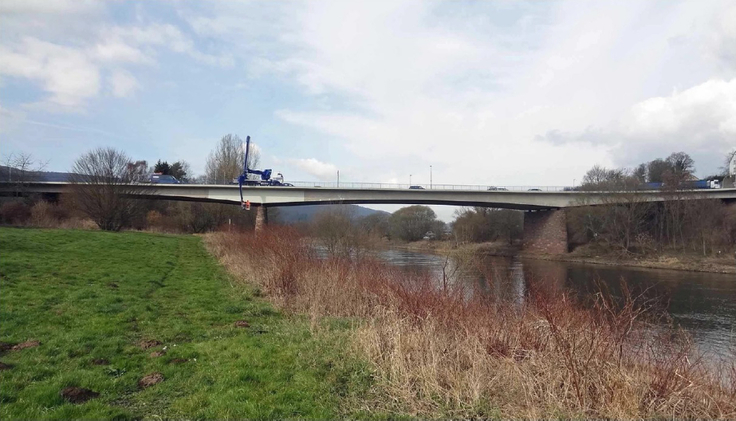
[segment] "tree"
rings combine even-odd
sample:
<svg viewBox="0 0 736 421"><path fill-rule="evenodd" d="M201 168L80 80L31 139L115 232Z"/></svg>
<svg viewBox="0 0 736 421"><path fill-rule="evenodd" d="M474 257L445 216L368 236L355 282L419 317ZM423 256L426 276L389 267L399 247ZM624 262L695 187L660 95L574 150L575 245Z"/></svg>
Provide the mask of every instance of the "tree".
<svg viewBox="0 0 736 421"><path fill-rule="evenodd" d="M620 190L625 188L629 182L626 171L622 169L609 169L596 165L583 176L581 185L581 189L591 191L596 190L600 191L607 190Z"/></svg>
<svg viewBox="0 0 736 421"><path fill-rule="evenodd" d="M143 160L138 160L140 161L132 162L127 164L127 169L130 174L131 181L135 183L145 182L148 181L149 172L148 167L147 161Z"/></svg>
<svg viewBox="0 0 736 421"><path fill-rule="evenodd" d="M664 183L667 172L672 172L671 164L664 160L660 159L656 159L647 163L647 167L648 181L654 183Z"/></svg>
<svg viewBox="0 0 736 421"><path fill-rule="evenodd" d="M170 167L167 161L163 162L159 159L155 165L154 168L153 172L155 173L159 173L165 175L171 175L170 172Z"/></svg>
<svg viewBox="0 0 736 421"><path fill-rule="evenodd" d="M346 207L337 207L317 213L311 225L311 231L313 236L319 239L321 243L332 256L351 257L363 244L366 233L358 227L354 221L352 209Z"/></svg>
<svg viewBox="0 0 736 421"><path fill-rule="evenodd" d="M30 153L12 153L3 160L4 165L2 177L3 180L13 184L14 188L14 194L20 196L25 196L26 190L25 183L38 180L40 174L45 168L48 162L37 162Z"/></svg>
<svg viewBox="0 0 736 421"><path fill-rule="evenodd" d="M227 184L239 176L242 172L244 149L243 141L236 135L229 134L222 137L219 143L208 157L205 170L208 181L212 183L218 183ZM248 167L252 169L258 166L260 159L260 154L252 143L249 153L249 158Z"/></svg>
<svg viewBox="0 0 736 421"><path fill-rule="evenodd" d="M191 171L190 166L186 161L177 161L170 165L169 174L173 176L179 180L183 182L189 182L190 175Z"/></svg>
<svg viewBox="0 0 736 421"><path fill-rule="evenodd" d="M380 238L387 237L389 234L389 221L390 215L382 212L377 212L364 217L360 221L360 227L370 236Z"/></svg>
<svg viewBox="0 0 736 421"><path fill-rule="evenodd" d="M519 211L504 209L497 209L482 207L477 207L473 208L464 208L454 214L456 218L453 224L453 233L459 241L481 242L502 240L512 244L515 239L519 239L522 233L523 219L523 213Z"/></svg>
<svg viewBox="0 0 736 421"><path fill-rule="evenodd" d="M736 147L726 154L724 162L724 166L721 168L723 176L736 176L736 164L734 160L736 157ZM733 169L732 167L733 164Z"/></svg>
<svg viewBox="0 0 736 421"><path fill-rule="evenodd" d="M135 217L139 217L145 210L145 202L132 197L142 195L140 187L132 183L137 175L136 171L130 171L136 166L124 152L111 148L98 148L83 155L75 161L72 171L72 192L76 206L96 223L102 230L117 231L131 224Z"/></svg>
<svg viewBox="0 0 736 421"><path fill-rule="evenodd" d="M432 209L427 206L419 205L414 205L400 209L393 213L389 219L389 226L391 237L406 241L416 241L422 239L426 233L432 230L433 224L436 220L436 215Z"/></svg>
<svg viewBox="0 0 736 421"><path fill-rule="evenodd" d="M675 180L679 182L685 181L695 172L694 161L687 153L681 152L672 153L666 160L670 167L670 171L674 177Z"/></svg>
<svg viewBox="0 0 736 421"><path fill-rule="evenodd" d="M632 177L640 184L646 183L647 181L648 172L648 168L646 163L642 163L634 169L632 173Z"/></svg>

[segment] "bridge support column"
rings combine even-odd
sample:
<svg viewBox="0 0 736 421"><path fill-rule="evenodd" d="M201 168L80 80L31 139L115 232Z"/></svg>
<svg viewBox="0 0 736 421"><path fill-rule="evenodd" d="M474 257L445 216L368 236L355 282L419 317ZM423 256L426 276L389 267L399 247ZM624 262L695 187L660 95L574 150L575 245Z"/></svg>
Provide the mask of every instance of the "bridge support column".
<svg viewBox="0 0 736 421"><path fill-rule="evenodd" d="M535 211L524 212L523 247L524 251L542 254L563 254L568 252L568 239L566 217L565 211L562 209L557 210Z"/></svg>
<svg viewBox="0 0 736 421"><path fill-rule="evenodd" d="M258 232L262 230L268 223L268 219L267 208L263 206L257 206L256 208L255 227L255 231Z"/></svg>

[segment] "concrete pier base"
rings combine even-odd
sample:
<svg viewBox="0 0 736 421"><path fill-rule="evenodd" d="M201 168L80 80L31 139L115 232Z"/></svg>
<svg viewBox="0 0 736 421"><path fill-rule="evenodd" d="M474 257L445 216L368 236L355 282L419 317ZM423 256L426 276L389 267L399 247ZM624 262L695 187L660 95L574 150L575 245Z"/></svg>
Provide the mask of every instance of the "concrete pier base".
<svg viewBox="0 0 736 421"><path fill-rule="evenodd" d="M262 230L268 223L268 215L267 208L263 206L257 206L256 209L255 227L255 231L258 232Z"/></svg>
<svg viewBox="0 0 736 421"><path fill-rule="evenodd" d="M568 252L568 237L565 211L561 209L559 210L533 211L525 212L524 217L523 244L523 250L527 252L543 254L564 254Z"/></svg>

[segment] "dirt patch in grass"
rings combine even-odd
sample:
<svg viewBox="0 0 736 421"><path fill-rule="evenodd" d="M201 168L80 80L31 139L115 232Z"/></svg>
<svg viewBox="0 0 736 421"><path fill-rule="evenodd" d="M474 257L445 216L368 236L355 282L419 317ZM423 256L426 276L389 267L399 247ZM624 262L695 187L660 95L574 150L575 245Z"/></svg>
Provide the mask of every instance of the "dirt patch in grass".
<svg viewBox="0 0 736 421"><path fill-rule="evenodd" d="M10 350L16 345L15 343L1 342L0 343L0 353L4 353Z"/></svg>
<svg viewBox="0 0 736 421"><path fill-rule="evenodd" d="M156 372L157 373L152 373L143 377L143 378L139 380L138 384L141 389L144 389L159 383L164 380L163 374Z"/></svg>
<svg viewBox="0 0 736 421"><path fill-rule="evenodd" d="M30 340L18 344L13 346L10 350L17 351L29 348L40 346L40 341L36 340Z"/></svg>
<svg viewBox="0 0 736 421"><path fill-rule="evenodd" d="M157 340L141 340L138 344L139 347L144 350L159 346L163 343Z"/></svg>
<svg viewBox="0 0 736 421"><path fill-rule="evenodd" d="M150 354L150 357L153 358L157 358L165 355L166 353L166 351L162 350L160 351L155 351Z"/></svg>
<svg viewBox="0 0 736 421"><path fill-rule="evenodd" d="M93 365L108 365L110 364L109 360L103 358L99 358L97 359L93 359L92 362Z"/></svg>
<svg viewBox="0 0 736 421"><path fill-rule="evenodd" d="M181 364L185 363L189 361L188 359L179 358L175 358L170 361L171 364Z"/></svg>
<svg viewBox="0 0 736 421"><path fill-rule="evenodd" d="M88 389L76 387L67 387L60 392L61 397L69 402L76 404L83 403L91 399L98 397L99 393Z"/></svg>
<svg viewBox="0 0 736 421"><path fill-rule="evenodd" d="M14 367L13 366L13 365L0 362L0 371L4 370L8 370Z"/></svg>
<svg viewBox="0 0 736 421"><path fill-rule="evenodd" d="M250 326L250 325L247 321L243 320L239 320L234 323L235 327L246 328Z"/></svg>

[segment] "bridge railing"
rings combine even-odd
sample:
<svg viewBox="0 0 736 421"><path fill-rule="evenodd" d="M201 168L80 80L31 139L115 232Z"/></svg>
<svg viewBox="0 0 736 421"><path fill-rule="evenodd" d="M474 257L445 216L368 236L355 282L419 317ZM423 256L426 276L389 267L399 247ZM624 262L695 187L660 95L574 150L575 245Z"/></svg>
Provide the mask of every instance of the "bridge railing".
<svg viewBox="0 0 736 421"><path fill-rule="evenodd" d="M503 186L481 185L441 184L416 184L378 183L354 182L316 182L296 181L290 183L297 187L318 188L335 188L358 189L417 189L432 190L471 191L546 191L550 192L567 191L571 191L573 187L565 186Z"/></svg>

